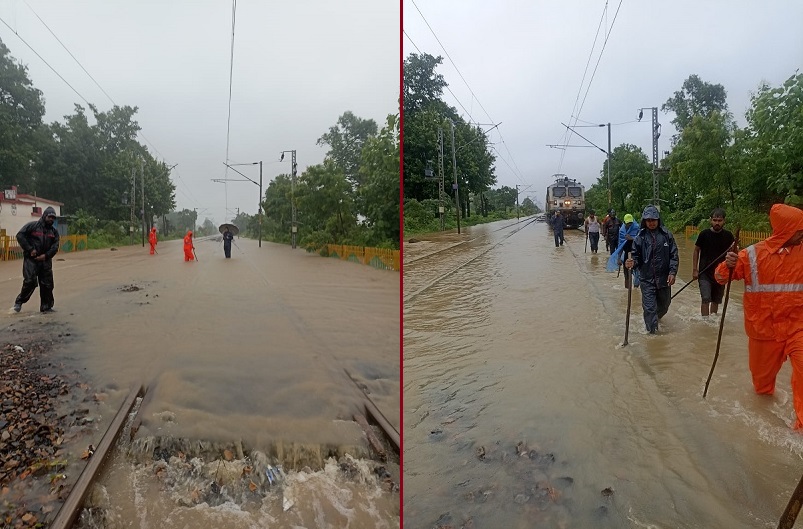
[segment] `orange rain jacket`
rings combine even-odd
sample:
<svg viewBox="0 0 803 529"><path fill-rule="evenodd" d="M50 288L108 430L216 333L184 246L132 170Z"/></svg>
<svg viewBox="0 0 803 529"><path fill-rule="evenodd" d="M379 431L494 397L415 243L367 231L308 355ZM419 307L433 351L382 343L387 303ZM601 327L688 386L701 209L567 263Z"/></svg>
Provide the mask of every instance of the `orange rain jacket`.
<svg viewBox="0 0 803 529"><path fill-rule="evenodd" d="M189 261L194 259L193 252L194 247L192 237L192 231L188 231L183 240L184 245L183 246L185 256L185 260Z"/></svg>
<svg viewBox="0 0 803 529"><path fill-rule="evenodd" d="M150 253L153 254L156 246L158 242L156 230L156 227L152 227L149 236L150 249Z"/></svg>
<svg viewBox="0 0 803 529"><path fill-rule="evenodd" d="M743 300L746 333L751 339L785 341L797 333L803 332L803 245L781 248L798 231L803 229L803 210L783 204L774 204L770 212L770 221L773 231L770 237L740 251L732 276L734 280L745 279L745 289ZM728 277L727 263L721 262L716 269L715 277L720 284L726 284Z"/></svg>

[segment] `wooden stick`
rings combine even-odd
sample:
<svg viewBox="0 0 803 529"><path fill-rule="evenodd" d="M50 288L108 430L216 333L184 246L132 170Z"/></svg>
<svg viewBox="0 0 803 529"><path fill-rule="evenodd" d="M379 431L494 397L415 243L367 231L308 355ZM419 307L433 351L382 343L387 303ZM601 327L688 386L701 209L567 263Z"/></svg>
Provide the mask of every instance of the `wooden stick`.
<svg viewBox="0 0 803 529"><path fill-rule="evenodd" d="M803 504L803 477L802 477L793 493L785 510L778 524L778 529L792 529L795 523L796 519Z"/></svg>
<svg viewBox="0 0 803 529"><path fill-rule="evenodd" d="M625 334L623 346L628 345L629 323L631 308L632 293L633 281L634 275L632 267L629 271L628 292L628 297L626 319ZM628 260L630 257L630 252L628 252L626 256ZM625 274L628 275L628 272L626 268Z"/></svg>
<svg viewBox="0 0 803 529"><path fill-rule="evenodd" d="M726 312L728 304L730 288L733 274L733 268L729 268L728 280L726 288L722 313L718 334L715 356L707 379L705 385L703 396L704 399L707 394L708 387L719 355L721 340ZM738 240L740 228L737 228L734 240L729 250L734 250L738 249Z"/></svg>

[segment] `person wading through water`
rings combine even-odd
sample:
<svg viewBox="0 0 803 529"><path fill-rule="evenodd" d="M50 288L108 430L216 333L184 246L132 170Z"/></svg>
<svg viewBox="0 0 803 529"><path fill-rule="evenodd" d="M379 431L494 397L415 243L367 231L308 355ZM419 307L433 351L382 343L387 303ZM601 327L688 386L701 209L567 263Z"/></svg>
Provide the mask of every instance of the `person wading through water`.
<svg viewBox="0 0 803 529"><path fill-rule="evenodd" d="M598 248L600 236L601 225L598 218L596 216L594 210L591 210L589 215L585 220L585 230L588 235L591 248L591 252L595 254L598 253Z"/></svg>
<svg viewBox="0 0 803 529"><path fill-rule="evenodd" d="M193 234L191 230L188 230L187 233L183 239L183 243L184 257L185 262L194 260L194 256L193 252L194 248L193 239Z"/></svg>
<svg viewBox="0 0 803 529"><path fill-rule="evenodd" d="M792 371L791 380L795 418L792 427L797 430L803 428L803 244L803 210L784 204L774 204L769 215L773 234L766 239L738 252L728 252L724 262L717 266L714 276L718 283L724 285L731 279L745 281L743 300L744 326L748 339L749 365L755 392L762 395L774 395L776 377L786 359L790 359Z"/></svg>
<svg viewBox="0 0 803 529"><path fill-rule="evenodd" d="M655 334L658 330L658 320L667 313L671 302L671 287L675 282L679 261L677 245L671 233L661 224L659 212L655 206L648 205L642 215L641 228L633 243L633 251L630 259L625 260L625 268L635 269L639 275L642 298L643 317L648 333Z"/></svg>
<svg viewBox="0 0 803 529"><path fill-rule="evenodd" d="M20 313L22 305L28 301L38 285L40 290L40 312L53 312L54 298L53 294L54 286L54 278L52 268L52 260L58 251L60 240L59 234L54 225L56 214L54 207L47 207L39 220L27 223L17 233L16 238L23 252L23 284L21 290L14 303L13 310Z"/></svg>
<svg viewBox="0 0 803 529"><path fill-rule="evenodd" d="M150 255L154 255L156 250L156 245L158 244L157 231L156 227L154 225L150 231L148 239L149 239L150 249Z"/></svg>
<svg viewBox="0 0 803 529"><path fill-rule="evenodd" d="M710 229L703 230L698 236L696 241L692 260L693 266L692 279L698 281L701 298L701 316L706 317L718 313L718 307L722 302L725 287L717 282L714 276L714 270L725 258L725 253L734 241L734 237L732 233L724 228L725 220L725 211L721 208L715 208L712 212L710 218Z"/></svg>
<svg viewBox="0 0 803 529"><path fill-rule="evenodd" d="M623 218L624 222L619 230L617 249L617 264L621 265L622 261L632 252L632 243L635 237L638 235L639 229L638 225L634 221L634 217L630 214L625 214ZM624 272L624 285L626 289L630 287L630 279L632 275L634 280L633 287L638 288L640 283L639 280L638 271L625 269Z"/></svg>
<svg viewBox="0 0 803 529"><path fill-rule="evenodd" d="M223 245L225 258L231 258L231 246L233 238L232 233L227 226L223 234Z"/></svg>
<svg viewBox="0 0 803 529"><path fill-rule="evenodd" d="M554 238L556 247L563 246L564 242L564 232L565 222L563 217L560 212L561 211L556 211L554 216L551 222L553 230Z"/></svg>
<svg viewBox="0 0 803 529"><path fill-rule="evenodd" d="M606 245L608 248L610 253L613 254L617 246L619 231L621 224L620 220L616 216L616 212L612 209L603 224L603 233L606 240Z"/></svg>

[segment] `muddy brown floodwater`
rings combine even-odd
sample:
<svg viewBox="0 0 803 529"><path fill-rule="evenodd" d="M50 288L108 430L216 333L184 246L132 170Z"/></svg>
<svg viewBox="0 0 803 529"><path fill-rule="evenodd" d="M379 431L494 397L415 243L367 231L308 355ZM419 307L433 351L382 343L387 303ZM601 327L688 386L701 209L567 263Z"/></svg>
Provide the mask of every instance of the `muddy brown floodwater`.
<svg viewBox="0 0 803 529"><path fill-rule="evenodd" d="M404 246L404 527L609 528L775 528L803 471L803 434L790 430L793 414L789 365L783 366L773 398L754 395L747 363L747 342L742 325L741 284L734 283L726 316L720 356L705 400L701 395L715 352L719 320L701 318L698 286L692 284L675 298L657 336L645 333L638 289L633 292L628 346L623 347L627 295L622 278L605 271L604 245L598 256L584 252L584 233L572 229L566 231L566 245L557 249L547 225L525 219L472 227L459 236L451 233L428 235ZM691 278L692 242L679 235L681 267L675 293Z"/></svg>
<svg viewBox="0 0 803 529"><path fill-rule="evenodd" d="M82 515L81 527L398 527L400 505L391 477L398 483L398 463L372 461L363 431L351 418L362 409L363 395L346 373L350 373L391 423L399 429L399 274L262 242L235 238L231 259L224 259L221 242L213 238L196 240L198 262L184 262L181 241L160 242L157 256L138 246L57 255L54 265L56 314L42 315L37 310L38 290L19 314L3 310L0 327L7 342L10 329L39 328L70 329L71 338L52 350L53 362L75 370L104 397L91 408L95 446L131 387L143 384L149 389L140 406L133 433L122 442L92 495L93 510ZM0 298L10 307L21 285L21 262L1 262L0 267ZM76 446L72 458L87 446Z"/></svg>

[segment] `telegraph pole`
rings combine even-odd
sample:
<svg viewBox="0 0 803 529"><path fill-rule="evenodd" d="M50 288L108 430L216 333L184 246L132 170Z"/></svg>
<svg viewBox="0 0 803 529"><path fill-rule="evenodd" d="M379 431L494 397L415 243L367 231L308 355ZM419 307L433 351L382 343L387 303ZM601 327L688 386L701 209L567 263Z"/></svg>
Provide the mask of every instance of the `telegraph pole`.
<svg viewBox="0 0 803 529"><path fill-rule="evenodd" d="M517 222L518 222L520 217L519 214L519 187L520 187L517 183L516 188L516 204Z"/></svg>
<svg viewBox="0 0 803 529"><path fill-rule="evenodd" d="M136 190L136 180L135 175L136 169L132 166L131 175L131 183L132 187L131 196L130 223L129 229L130 233L130 244L133 245L133 237L135 220L135 216Z"/></svg>
<svg viewBox="0 0 803 529"><path fill-rule="evenodd" d="M260 171L259 182L260 193L259 202L259 246L261 249L262 235L262 211L263 189L263 163L260 159L259 164Z"/></svg>
<svg viewBox="0 0 803 529"><path fill-rule="evenodd" d="M291 214L292 218L291 235L291 245L292 249L296 249L297 225L297 210L294 195L294 191L297 173L296 150L292 150L291 155L292 172L291 177L292 177L291 184Z"/></svg>
<svg viewBox="0 0 803 529"><path fill-rule="evenodd" d="M445 177L444 162L443 129L439 126L438 131L439 152L438 150L439 160L439 206L440 228L441 232L445 230L445 224L444 213L445 209L443 201L445 183L444 180Z"/></svg>
<svg viewBox="0 0 803 529"><path fill-rule="evenodd" d="M145 233L146 229L145 224L145 202L144 179L144 160L141 159L140 169L141 179L141 187L142 207L141 211L142 217L142 246L144 249L145 243Z"/></svg>
<svg viewBox="0 0 803 529"><path fill-rule="evenodd" d="M455 193L455 200L457 208L457 229L459 235L461 233L460 222L461 208L459 198L459 193L457 176L456 163L455 136L455 128L454 123L450 118L452 137L452 149L453 167L454 181L453 185Z"/></svg>
<svg viewBox="0 0 803 529"><path fill-rule="evenodd" d="M608 150L607 154L608 184L608 203L609 209L611 208L612 200L611 175L611 159L612 155L611 150L611 123L607 123L608 133Z"/></svg>
<svg viewBox="0 0 803 529"><path fill-rule="evenodd" d="M649 107L652 113L652 150L653 172L653 205L660 210L659 185L659 176L660 172L658 168L658 139L660 136L660 130L661 126L658 120L658 107ZM643 110L648 107L646 107L639 109L639 121L643 116Z"/></svg>

